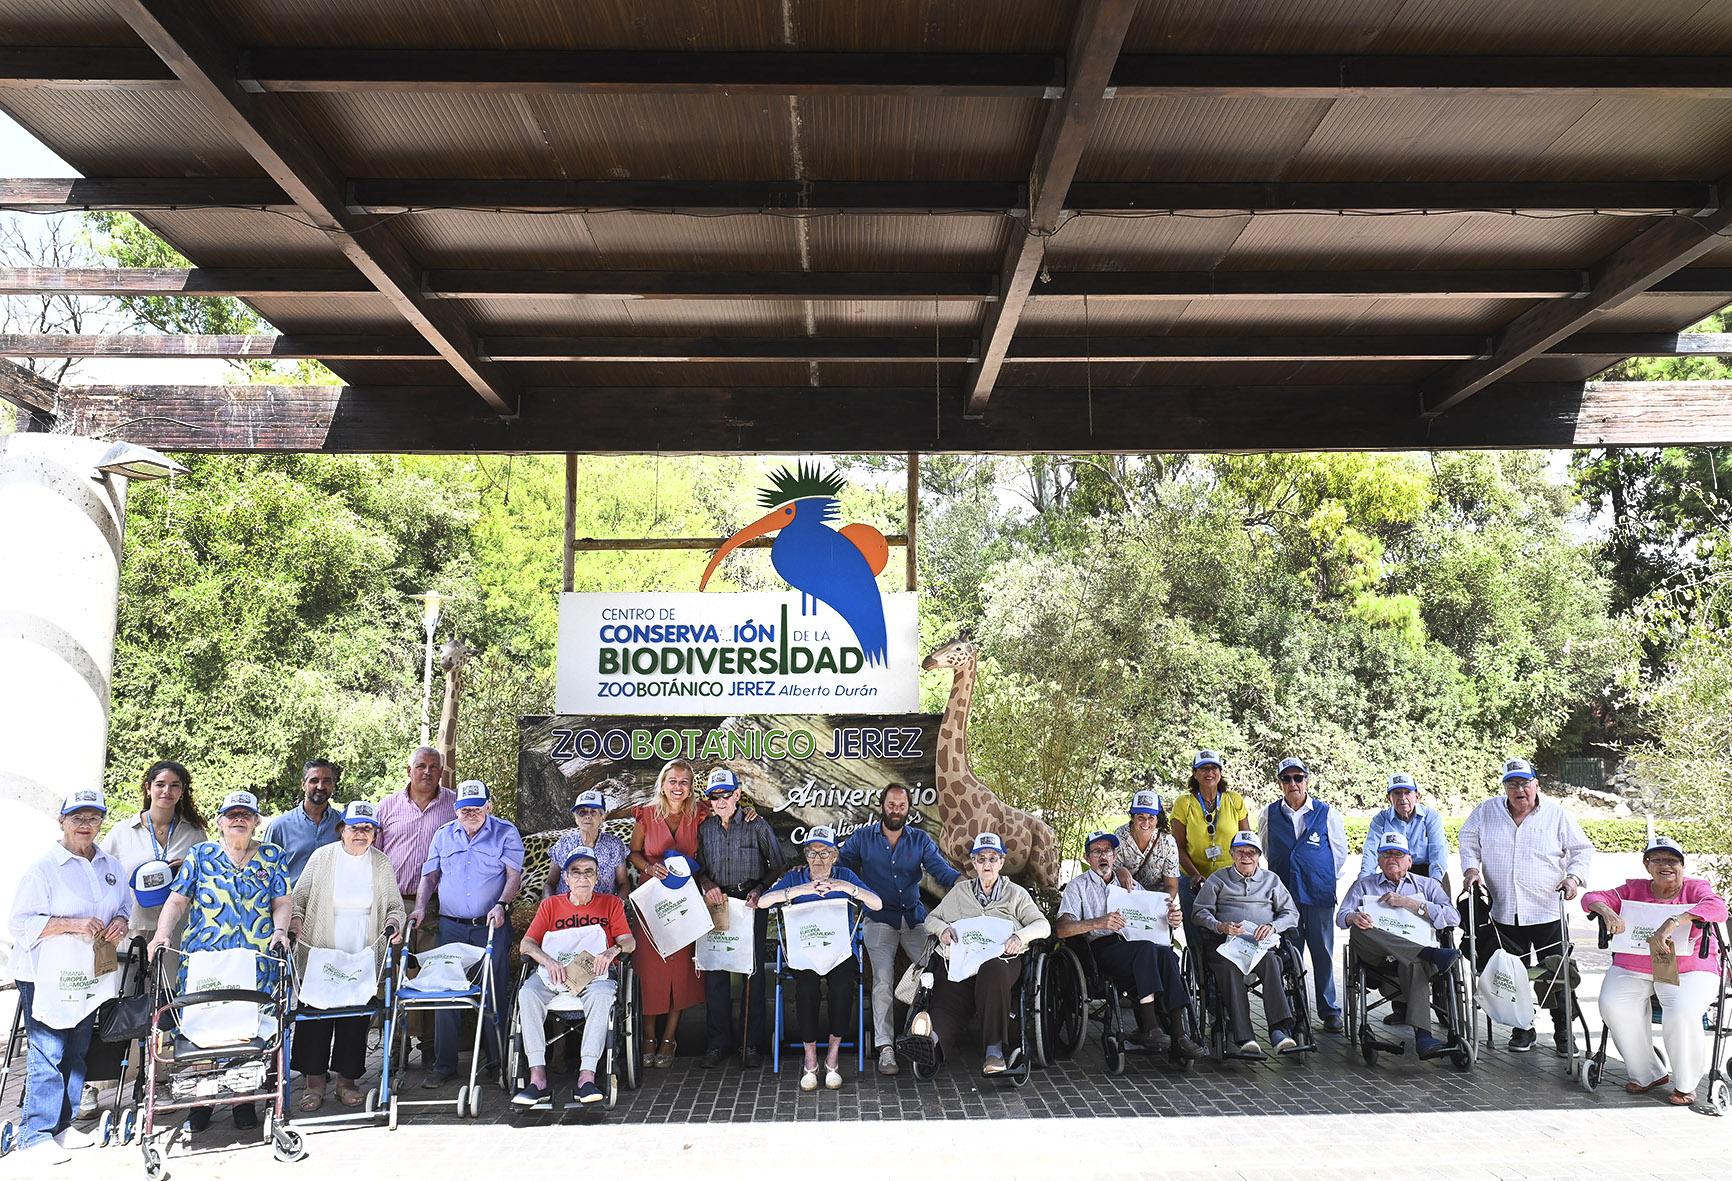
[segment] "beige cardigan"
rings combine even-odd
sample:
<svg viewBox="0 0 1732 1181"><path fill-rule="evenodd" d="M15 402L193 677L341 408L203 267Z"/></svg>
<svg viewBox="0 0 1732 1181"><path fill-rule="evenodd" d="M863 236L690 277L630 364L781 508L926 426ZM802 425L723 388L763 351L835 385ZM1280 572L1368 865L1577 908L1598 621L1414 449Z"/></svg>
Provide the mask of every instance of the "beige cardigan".
<svg viewBox="0 0 1732 1181"><path fill-rule="evenodd" d="M292 919L299 923L299 938L296 948L296 958L300 971L306 971L306 947L330 948L335 937L334 900L335 858L349 856L339 842L320 847L310 857L292 892ZM393 925L401 932L406 926L406 913L390 859L375 846L366 852L372 868L373 894L369 940L377 943L376 966L383 961L386 945L378 938L386 926Z"/></svg>
<svg viewBox="0 0 1732 1181"><path fill-rule="evenodd" d="M938 935L956 920L982 916L1006 919L1016 924L1017 932L1025 947L1051 934L1050 922L1025 888L1007 879L1000 879L1004 888L1001 897L989 908L983 908L974 894L974 879L965 877L958 880L935 908L929 912L924 925L929 934Z"/></svg>

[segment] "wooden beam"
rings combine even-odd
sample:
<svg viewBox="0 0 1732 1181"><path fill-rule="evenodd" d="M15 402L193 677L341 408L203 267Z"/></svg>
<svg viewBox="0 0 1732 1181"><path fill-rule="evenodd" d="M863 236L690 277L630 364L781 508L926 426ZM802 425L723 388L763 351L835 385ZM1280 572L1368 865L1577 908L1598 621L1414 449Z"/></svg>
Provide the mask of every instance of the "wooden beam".
<svg viewBox="0 0 1732 1181"><path fill-rule="evenodd" d="M692 362L782 361L841 362L931 361L966 362L978 357L977 343L971 338L949 337L935 342L917 335L898 337L822 337L760 338L741 336L713 337L487 337L479 342L482 357L499 362L595 362L640 361Z"/></svg>
<svg viewBox="0 0 1732 1181"><path fill-rule="evenodd" d="M999 266L999 302L987 308L982 325L980 362L967 384L966 412L978 416L985 412L1033 286L1043 264L1047 237L1057 230L1082 152L1107 99L1112 71L1137 6L1135 0L1084 0L1074 17L1066 59L1067 85L1063 101L1047 111L1029 172L1028 217L1022 233L1014 233Z"/></svg>
<svg viewBox="0 0 1732 1181"><path fill-rule="evenodd" d="M6 401L25 413L51 419L55 415L59 391L59 386L20 365L0 358L0 401Z"/></svg>
<svg viewBox="0 0 1732 1181"><path fill-rule="evenodd" d="M718 51L691 52L546 50L259 48L241 51L236 74L248 90L303 93L422 92L721 94L1060 98L1065 86L1065 62L1058 55L891 52ZM1362 95L1448 97L1469 95L1732 97L1732 58L1721 56L1518 56L1124 54L1110 76L1114 98L1225 96L1324 98ZM109 46L0 48L0 89L180 89L181 82L146 50Z"/></svg>
<svg viewBox="0 0 1732 1181"><path fill-rule="evenodd" d="M989 302L996 299L997 276L959 272L698 272L513 269L435 269L424 272L422 292L427 299L505 300L559 298L608 300L797 301L811 300ZM1057 272L1034 286L1028 298L1038 301L1134 301L1493 298L1522 299L1586 297L1592 279L1588 269L1490 269L1476 270ZM0 295L42 295L315 298L377 293L358 271L304 268L196 268L192 269L0 267ZM1650 295L1722 295L1732 302L1732 268L1688 268L1675 273L1648 290Z"/></svg>
<svg viewBox="0 0 1732 1181"><path fill-rule="evenodd" d="M228 135L241 145L314 225L327 232L335 245L477 394L499 414L515 413L517 394L497 368L478 359L472 333L450 306L428 302L420 292L420 268L389 225L358 217L345 206L343 176L320 143L276 97L246 93L234 78L237 49L222 37L222 24L203 0L111 0L111 6L187 87L194 99Z"/></svg>
<svg viewBox="0 0 1732 1181"><path fill-rule="evenodd" d="M985 214L1019 214L1025 211L1023 191L1019 184L995 181L730 181L494 179L444 178L422 179L361 179L348 182L347 209L356 214L383 215L433 209L535 213L637 210L704 215L768 213L809 214L979 212Z"/></svg>
<svg viewBox="0 0 1732 1181"><path fill-rule="evenodd" d="M1647 95L1659 97L1732 98L1732 56L1611 56L1253 55L1149 54L1122 56L1112 75L1116 98L1251 96L1303 98L1508 95L1604 97Z"/></svg>
<svg viewBox="0 0 1732 1181"><path fill-rule="evenodd" d="M1418 213L1527 211L1601 213L1698 213L1718 208L1723 188L1713 183L1641 181L1416 181L1224 182L1217 181L1075 182L1070 188L1065 207L1074 212L1195 211Z"/></svg>
<svg viewBox="0 0 1732 1181"><path fill-rule="evenodd" d="M294 202L270 179L241 177L169 178L0 178L0 210L38 214L81 211L141 211L186 209L239 208L284 211L295 209Z"/></svg>
<svg viewBox="0 0 1732 1181"><path fill-rule="evenodd" d="M1492 383L1508 376L1561 340L1581 332L1597 320L1724 242L1723 234L1732 226L1732 203L1696 217L1671 217L1650 226L1596 264L1588 296L1579 299L1544 301L1515 319L1499 334L1491 357L1457 364L1420 384L1422 414L1428 418L1443 414ZM1731 174L1716 187L1732 192Z"/></svg>
<svg viewBox="0 0 1732 1181"><path fill-rule="evenodd" d="M729 540L725 537L631 538L574 538L570 543L574 552L648 552L671 551L713 551ZM769 548L775 544L776 538L764 537L741 542L736 548ZM885 542L893 548L906 546L909 542L905 534L885 534Z"/></svg>
<svg viewBox="0 0 1732 1181"><path fill-rule="evenodd" d="M158 449L203 452L471 453L841 453L1103 453L1732 444L1732 383L1500 383L1444 418L1427 421L1412 413L1412 388L1406 385L1097 387L1090 393L1080 388L1001 386L989 419L966 418L959 398L942 400L937 423L931 387L745 389L734 387L528 388L521 418L501 421L462 387L216 386L67 387L62 393L63 428L86 434L125 428L127 438Z"/></svg>
<svg viewBox="0 0 1732 1181"><path fill-rule="evenodd" d="M438 353L421 337L310 335L207 335L123 334L103 336L52 334L0 334L0 356L51 357L88 357L242 359L395 360L439 360Z"/></svg>

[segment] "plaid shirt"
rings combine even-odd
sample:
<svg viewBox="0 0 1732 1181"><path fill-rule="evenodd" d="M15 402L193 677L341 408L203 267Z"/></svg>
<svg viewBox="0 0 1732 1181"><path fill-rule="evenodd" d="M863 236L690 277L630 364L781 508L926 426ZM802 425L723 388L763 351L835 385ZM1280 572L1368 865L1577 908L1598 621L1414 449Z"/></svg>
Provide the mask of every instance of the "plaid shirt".
<svg viewBox="0 0 1732 1181"><path fill-rule="evenodd" d="M724 827L719 817L711 815L699 825L697 858L703 875L730 896L743 897L754 890L761 890L780 875L782 864L780 844L769 823L761 816L749 821L737 811L731 825Z"/></svg>

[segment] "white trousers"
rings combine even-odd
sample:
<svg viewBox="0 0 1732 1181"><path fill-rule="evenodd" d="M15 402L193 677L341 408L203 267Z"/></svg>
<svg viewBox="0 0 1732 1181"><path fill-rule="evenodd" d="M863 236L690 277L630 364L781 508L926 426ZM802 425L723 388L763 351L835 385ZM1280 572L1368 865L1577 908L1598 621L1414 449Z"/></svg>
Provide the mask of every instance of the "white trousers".
<svg viewBox="0 0 1732 1181"><path fill-rule="evenodd" d="M1702 1027L1703 1016L1717 995L1718 977L1713 971L1696 971L1681 974L1678 986L1656 982L1651 975L1612 965L1603 979L1599 999L1601 1015L1624 1062L1630 1081L1646 1086L1666 1073L1653 1050L1651 996L1658 995L1662 1008L1662 1038L1671 1067L1672 1089L1686 1093L1693 1092L1708 1066L1709 1041Z"/></svg>
<svg viewBox="0 0 1732 1181"><path fill-rule="evenodd" d="M896 981L895 956L899 946L911 962L917 959L924 950L929 936L921 924L899 929L867 917L862 924L863 941L872 974L872 1011L876 1046L880 1049L895 1043L897 1032L893 1019L894 989Z"/></svg>
<svg viewBox="0 0 1732 1181"><path fill-rule="evenodd" d="M564 992L548 985L537 970L530 974L520 988L517 999L525 1057L530 1067L545 1067L547 1039L545 1026L550 1003ZM585 1015L581 1036L580 1070L595 1071L607 1045L609 1018L617 987L613 980L602 977L591 982L578 997Z"/></svg>

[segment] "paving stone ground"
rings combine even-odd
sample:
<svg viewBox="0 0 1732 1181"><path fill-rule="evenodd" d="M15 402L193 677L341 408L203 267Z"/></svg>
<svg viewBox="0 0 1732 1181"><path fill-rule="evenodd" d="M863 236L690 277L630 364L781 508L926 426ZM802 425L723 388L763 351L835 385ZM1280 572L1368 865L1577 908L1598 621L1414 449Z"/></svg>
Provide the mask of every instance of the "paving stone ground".
<svg viewBox="0 0 1732 1181"><path fill-rule="evenodd" d="M1613 1052L1605 1083L1592 1094L1566 1078L1541 1016L1539 1051L1521 1056L1503 1052L1506 1030L1469 1074L1402 1054L1367 1068L1341 1037L1323 1034L1317 1054L1253 1064L1204 1062L1183 1076L1135 1055L1124 1076L1107 1075L1095 1034L1071 1060L1037 1073L1027 1087L1011 1088L979 1078L971 1055L927 1081L857 1072L847 1056L842 1091L801 1094L796 1070L743 1072L737 1062L711 1072L684 1055L672 1069L647 1071L641 1090L623 1092L618 1109L519 1114L496 1087L487 1087L479 1119L459 1119L450 1108L405 1114L399 1130L356 1124L307 1129L308 1158L297 1164L276 1163L254 1135L242 1139L225 1114L192 1145L176 1142L168 1161L176 1178L479 1178L572 1175L627 1161L634 1176L662 1164L684 1179L762 1178L812 1170L816 1177L989 1176L993 1178L1330 1177L1427 1178L1732 1177L1732 1123L1624 1094L1622 1067ZM88 1149L43 1176L143 1178L137 1148ZM1577 931L1590 1024L1598 1036L1597 990L1606 962L1585 925ZM418 1065L409 1070L405 1097L423 1099ZM0 1178L29 1175L14 1158L0 1158ZM0 1103L0 1118L16 1118L15 1084Z"/></svg>

